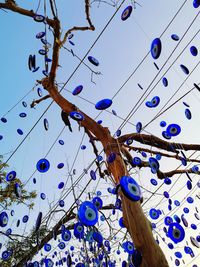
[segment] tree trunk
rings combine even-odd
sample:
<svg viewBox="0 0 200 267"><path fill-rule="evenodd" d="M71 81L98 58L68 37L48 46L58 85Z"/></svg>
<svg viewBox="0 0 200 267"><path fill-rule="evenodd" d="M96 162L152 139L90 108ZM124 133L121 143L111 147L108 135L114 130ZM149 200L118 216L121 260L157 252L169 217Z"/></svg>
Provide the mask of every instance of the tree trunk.
<svg viewBox="0 0 200 267"><path fill-rule="evenodd" d="M135 202L131 201L127 198L121 193L122 206L123 212L123 221L133 241L135 247L139 250L142 255L142 262L141 267L169 267L168 263L163 252L160 247L155 240L153 236L151 227L149 222L143 212L140 201ZM120 149L119 145L115 139L110 136L108 136L103 144L107 156L112 152L116 153L117 157L113 163L109 164L109 169L115 179L117 185L121 177L128 174L127 169L122 158L120 154Z"/></svg>

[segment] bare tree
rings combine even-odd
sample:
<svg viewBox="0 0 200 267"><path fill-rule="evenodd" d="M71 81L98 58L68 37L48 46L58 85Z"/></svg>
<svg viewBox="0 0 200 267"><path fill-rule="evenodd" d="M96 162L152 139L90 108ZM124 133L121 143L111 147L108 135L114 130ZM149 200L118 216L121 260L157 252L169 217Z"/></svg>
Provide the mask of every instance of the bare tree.
<svg viewBox="0 0 200 267"><path fill-rule="evenodd" d="M113 153L117 156L113 163L107 162L107 171L113 179L115 185L118 185L122 176L129 176L128 163L134 168L136 165L132 162L131 150L144 151L150 152L154 154L158 154L158 151L142 147L135 147L131 145L127 145L126 141L130 139L143 145L152 147L164 150L165 152L161 153L163 157L170 157L180 160L179 152L182 150L200 150L200 145L193 145L167 142L153 135L138 133L132 133L121 136L117 138L112 136L108 128L103 127L77 107L74 103L70 103L67 99L62 96L58 88L56 80L56 75L59 64L59 57L60 51L63 47L69 35L75 31L84 31L89 30L94 31L95 27L92 23L90 15L90 0L85 0L85 14L88 25L84 26L75 26L68 30L62 35L59 17L57 17L55 6L53 0L49 0L50 5L53 18L45 18L46 22L51 29L54 37L52 62L50 72L46 77L38 81L48 93L45 97L33 101L32 106L33 107L48 98L50 98L57 103L64 112L68 115L74 111L79 112L85 118L77 122L79 126L84 128L91 141L96 155L95 143L100 142L107 157ZM142 267L165 267L169 266L163 252L153 237L151 224L144 214L140 201L135 202L130 200L121 192L119 192L122 201L123 213L123 220L136 248L142 253ZM21 260L16 263L16 267L22 266L35 255L38 250L42 248L44 244L52 239L54 231L59 233L60 228L63 223L74 217L73 209L71 209L53 228L41 241L41 242L32 248L32 250L25 254ZM32 18L37 15L31 10L27 10L17 5L16 1L8 0L4 3L0 3L0 9L9 10ZM168 172L163 172L159 169L157 173L158 180L173 176L180 173L193 173L193 169L181 170L171 170ZM149 168L149 162L143 161L137 166L140 168ZM103 175L102 168L98 165L101 175ZM187 159L185 160L195 162L195 159Z"/></svg>

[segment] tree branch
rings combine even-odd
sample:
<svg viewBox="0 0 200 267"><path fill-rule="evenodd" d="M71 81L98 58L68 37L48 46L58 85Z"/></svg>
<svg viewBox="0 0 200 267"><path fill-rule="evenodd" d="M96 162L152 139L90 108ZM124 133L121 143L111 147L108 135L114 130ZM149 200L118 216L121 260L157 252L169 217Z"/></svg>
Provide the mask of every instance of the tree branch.
<svg viewBox="0 0 200 267"><path fill-rule="evenodd" d="M178 150L186 150L184 151L192 150L196 150L200 151L200 145L198 144L188 144L180 143L168 142L157 137L153 135L142 134L138 133L130 133L132 134L127 134L119 137L118 139L119 143L123 143L127 141L130 138L136 141L137 142L154 147L168 151L176 153L178 153Z"/></svg>
<svg viewBox="0 0 200 267"><path fill-rule="evenodd" d="M157 176L160 179L164 179L168 177L171 177L178 174L190 173L194 173L198 175L200 175L200 171L195 171L191 169L179 170L175 169L177 170L173 170L168 172L163 172L159 170L158 169Z"/></svg>
<svg viewBox="0 0 200 267"><path fill-rule="evenodd" d="M0 9L2 8L7 10L11 10L12 11L20 14L25 16L32 17L32 18L36 15L38 15L32 10L27 10L22 8L18 6L12 1L8 1L5 3L0 3ZM53 28L54 28L55 24L54 20L47 18L46 17L46 21L49 26Z"/></svg>
<svg viewBox="0 0 200 267"><path fill-rule="evenodd" d="M164 157L174 158L175 159L182 160L183 157L176 155L178 154L174 155L173 155L165 153L158 151L148 149L139 147L135 147L127 145L123 145L124 147L129 149L130 150L138 151L142 151L152 154L159 154ZM188 162L193 162L200 163L200 160L194 159L186 158L184 159Z"/></svg>
<svg viewBox="0 0 200 267"><path fill-rule="evenodd" d="M63 46L67 39L68 35L74 31L83 31L90 30L94 31L95 29L95 28L91 21L90 17L89 6L90 8L89 4L89 0L85 0L85 8L86 18L89 24L89 26L75 26L70 29L66 32L62 41L61 42L61 46Z"/></svg>
<svg viewBox="0 0 200 267"><path fill-rule="evenodd" d="M51 95L47 95L37 100L33 100L30 106L32 108L34 108L36 104L38 104L43 101L51 97L49 96Z"/></svg>

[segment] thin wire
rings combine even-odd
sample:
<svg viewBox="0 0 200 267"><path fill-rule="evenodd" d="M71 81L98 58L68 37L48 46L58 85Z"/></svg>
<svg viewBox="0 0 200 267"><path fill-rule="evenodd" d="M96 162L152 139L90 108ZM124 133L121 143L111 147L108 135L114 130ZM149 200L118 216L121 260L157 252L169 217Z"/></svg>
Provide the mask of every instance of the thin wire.
<svg viewBox="0 0 200 267"><path fill-rule="evenodd" d="M148 56L150 54L150 50L144 57L141 61L129 76L118 90L114 95L112 98L113 100L116 96L122 89L131 78L136 72ZM160 36L160 38L162 37L172 23L181 10L188 0L185 0L184 2L173 17L169 23ZM145 93L141 96L142 98ZM140 102L140 99L139 100Z"/></svg>
<svg viewBox="0 0 200 267"><path fill-rule="evenodd" d="M145 100L155 88L162 78L162 77L160 78L156 84L145 97L143 100L142 100L143 96L147 93L153 83L169 60L181 42L189 30L200 13L200 10L192 21L187 29L183 35L178 43L172 51L167 59L158 72L150 83L145 91L128 114L126 117L126 121L130 120L132 117L143 103L144 103ZM199 32L200 31L199 29L195 35L185 47L179 55L173 62L169 67L164 74L164 76L173 65L180 56L182 54L189 44ZM126 122L125 122L120 125L119 129L121 129L125 126ZM142 101L140 104L141 99Z"/></svg>
<svg viewBox="0 0 200 267"><path fill-rule="evenodd" d="M24 95L19 101L6 112L2 117L6 116L6 115L14 109L18 104L32 92L37 85L37 83L33 88Z"/></svg>

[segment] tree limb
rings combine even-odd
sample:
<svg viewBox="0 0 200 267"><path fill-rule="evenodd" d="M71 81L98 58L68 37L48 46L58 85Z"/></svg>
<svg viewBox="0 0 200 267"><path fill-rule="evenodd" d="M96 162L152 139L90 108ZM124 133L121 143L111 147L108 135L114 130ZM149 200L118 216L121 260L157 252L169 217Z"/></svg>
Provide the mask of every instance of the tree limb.
<svg viewBox="0 0 200 267"><path fill-rule="evenodd" d="M47 95L37 100L33 100L30 106L32 108L34 108L36 104L38 104L43 101L51 97L49 96L51 95Z"/></svg>
<svg viewBox="0 0 200 267"><path fill-rule="evenodd" d="M32 18L36 15L38 15L32 10L27 10L22 8L18 6L12 1L8 1L5 3L0 3L0 9L2 8L7 10L11 10L12 11L20 14L25 16L32 17ZM54 20L47 18L46 17L46 21L49 26L53 28L54 28L55 24Z"/></svg>
<svg viewBox="0 0 200 267"><path fill-rule="evenodd" d="M71 32L72 33L74 31L83 31L90 30L94 31L95 29L94 25L92 23L90 18L89 5L89 0L85 0L85 8L86 18L89 24L89 26L75 26L70 29L66 32L62 41L61 42L61 46L63 46L67 39L67 38Z"/></svg>
<svg viewBox="0 0 200 267"><path fill-rule="evenodd" d="M198 144L186 144L182 143L168 142L157 137L153 135L142 134L138 133L130 133L132 134L127 134L119 137L118 140L120 144L125 142L130 138L137 142L154 147L168 151L176 153L178 153L178 150L186 150L184 151L192 150L196 150L200 151L200 145Z"/></svg>
<svg viewBox="0 0 200 267"><path fill-rule="evenodd" d="M142 151L152 154L159 154L164 157L174 158L175 159L182 160L183 157L176 155L178 154L174 155L173 155L165 153L158 151L147 149L148 148L135 147L127 145L123 145L124 147L129 149L130 150L138 151L142 152ZM193 162L200 163L200 160L194 159L186 158L184 159L188 162Z"/></svg>

